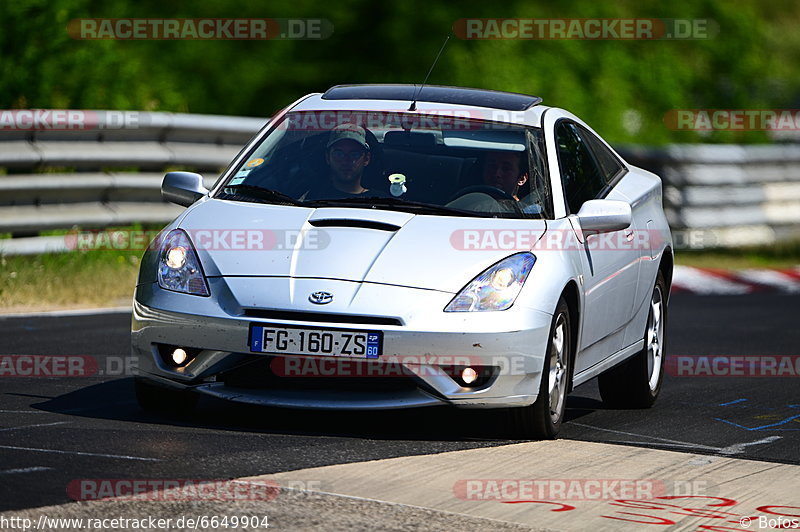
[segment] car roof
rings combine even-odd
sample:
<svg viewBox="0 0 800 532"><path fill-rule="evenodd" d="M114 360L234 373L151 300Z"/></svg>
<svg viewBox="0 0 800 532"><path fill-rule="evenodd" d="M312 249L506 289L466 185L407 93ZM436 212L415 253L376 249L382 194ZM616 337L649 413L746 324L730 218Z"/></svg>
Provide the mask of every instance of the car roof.
<svg viewBox="0 0 800 532"><path fill-rule="evenodd" d="M423 86L407 84L371 84L369 85L337 85L322 93L310 94L293 106L290 111L332 111L336 110L408 112L412 102L416 96L416 111L422 113L428 112L441 113L448 111L466 114L471 118L540 127L541 116L548 107L540 105L541 98L534 96L516 93L481 89L429 85Z"/></svg>
<svg viewBox="0 0 800 532"><path fill-rule="evenodd" d="M524 111L542 102L540 97L517 93L480 89L446 86L428 85L420 86L408 84L366 84L364 85L337 85L329 89L322 95L322 99L331 100L375 99L382 100L423 101L428 102L458 104L513 111Z"/></svg>

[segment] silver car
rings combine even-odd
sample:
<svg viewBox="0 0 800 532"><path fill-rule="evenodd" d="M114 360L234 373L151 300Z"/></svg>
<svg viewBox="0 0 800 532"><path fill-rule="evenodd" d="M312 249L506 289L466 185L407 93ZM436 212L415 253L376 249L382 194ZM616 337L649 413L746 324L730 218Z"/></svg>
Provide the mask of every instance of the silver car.
<svg viewBox="0 0 800 532"><path fill-rule="evenodd" d="M521 94L451 87L399 85L350 85L303 97L272 118L208 191L197 173L173 172L166 175L161 190L167 200L189 207L160 233L143 257L132 309L132 353L138 358L137 397L143 409L174 411L193 407L199 394L253 404L312 409L390 409L445 405L496 410L520 437L555 438L564 418L566 395L572 388L598 376L602 400L619 407L650 407L662 385L667 305L673 267L672 240L662 206L662 183L658 176L628 164L583 121L563 110L542 105L540 98Z"/></svg>

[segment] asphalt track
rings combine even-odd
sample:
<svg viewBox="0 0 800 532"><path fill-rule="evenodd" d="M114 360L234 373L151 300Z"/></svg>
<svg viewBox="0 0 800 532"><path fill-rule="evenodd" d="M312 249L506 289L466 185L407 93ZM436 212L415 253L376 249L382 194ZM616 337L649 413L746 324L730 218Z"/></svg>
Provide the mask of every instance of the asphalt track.
<svg viewBox="0 0 800 532"><path fill-rule="evenodd" d="M135 405L130 378L122 374L81 377L2 377L0 385L0 512L70 502L66 487L75 479L156 478L217 479L269 474L330 465L507 445L517 441L499 439L490 413L444 409L371 413L323 413L237 406L208 399L190 419L146 414ZM663 393L655 407L646 411L604 409L594 381L577 388L569 399L567 421L562 430L562 438L800 465L800 377L666 376ZM717 355L771 357L800 355L799 295L755 294L744 296L699 296L675 294L670 306L668 355L705 356ZM129 315L122 313L79 316L0 318L0 355L81 355L95 358L100 368L119 370L118 362L128 355Z"/></svg>

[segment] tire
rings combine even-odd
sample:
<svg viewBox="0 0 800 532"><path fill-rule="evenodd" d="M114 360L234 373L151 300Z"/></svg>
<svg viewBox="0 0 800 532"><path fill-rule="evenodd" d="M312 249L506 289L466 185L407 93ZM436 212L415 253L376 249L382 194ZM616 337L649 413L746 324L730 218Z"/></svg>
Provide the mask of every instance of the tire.
<svg viewBox="0 0 800 532"><path fill-rule="evenodd" d="M659 271L651 296L649 312L644 337L644 347L638 354L622 364L600 375L598 379L600 393L604 403L612 407L634 409L651 407L660 393L663 379L664 369L667 312L666 287L662 273Z"/></svg>
<svg viewBox="0 0 800 532"><path fill-rule="evenodd" d="M134 382L136 398L139 405L144 411L156 413L187 414L193 411L197 403L197 395L190 392L169 389L155 385L141 378L136 378Z"/></svg>
<svg viewBox="0 0 800 532"><path fill-rule="evenodd" d="M550 326L550 333L541 376L538 397L534 404L526 407L514 408L508 410L510 427L514 434L520 437L536 439L555 439L560 429L564 416L567 393L572 363L572 355L573 345L571 331L571 317L568 305L562 296L559 301Z"/></svg>

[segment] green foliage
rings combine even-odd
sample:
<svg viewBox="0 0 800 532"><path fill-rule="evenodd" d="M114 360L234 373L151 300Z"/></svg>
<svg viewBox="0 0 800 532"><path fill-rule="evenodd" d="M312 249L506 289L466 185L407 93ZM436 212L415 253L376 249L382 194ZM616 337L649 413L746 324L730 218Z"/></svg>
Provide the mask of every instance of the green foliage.
<svg viewBox="0 0 800 532"><path fill-rule="evenodd" d="M676 264L691 266L727 269L770 268L795 268L800 262L800 240L790 239L776 244L749 246L734 248L719 248L703 250L692 250L688 249L678 250L675 255Z"/></svg>
<svg viewBox="0 0 800 532"><path fill-rule="evenodd" d="M453 38L429 82L524 92L543 96L545 103L572 110L611 141L623 143L710 142L765 142L763 132L702 134L668 129L662 119L670 109L757 109L798 107L800 80L800 3L787 1L676 0L672 2L641 1L552 3L541 0L512 0L499 4L469 0L447 4L430 2L377 2L366 0L241 2L230 0L167 3L162 0L27 0L0 2L3 30L0 35L0 100L5 108L136 109L257 116L268 116L305 93L321 91L337 83L380 82L420 83L454 21L468 17L575 18L653 17L686 19L711 18L719 24L719 34L710 39L674 41L485 40L476 42ZM214 17L326 18L334 24L334 35L323 41L85 41L72 39L65 30L70 19L85 18L191 18Z"/></svg>

